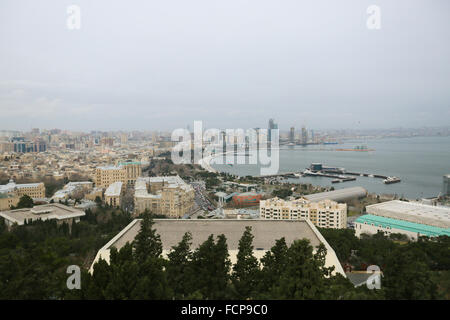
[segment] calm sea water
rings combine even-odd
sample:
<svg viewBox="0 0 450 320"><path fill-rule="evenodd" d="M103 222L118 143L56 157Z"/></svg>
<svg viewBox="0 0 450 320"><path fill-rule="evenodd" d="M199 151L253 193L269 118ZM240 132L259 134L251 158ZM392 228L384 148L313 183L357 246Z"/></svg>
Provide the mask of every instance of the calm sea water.
<svg viewBox="0 0 450 320"><path fill-rule="evenodd" d="M280 163L279 172L302 171L314 162L320 162L327 166L342 167L351 172L378 174L386 176L396 176L402 179L400 183L385 185L381 179L366 177L357 177L356 181L332 184L331 178L311 177L304 177L297 179L288 179L292 182L303 183L310 183L315 185L328 186L333 185L336 189L354 186L361 186L372 192L380 194L395 194L412 199L436 196L442 191L443 175L450 173L450 137L413 137L411 138L390 138L346 141L345 143L336 145L282 146L280 150ZM247 175L260 176L260 171L258 165L235 165L231 166L214 164L214 159L211 164L217 170L243 176ZM365 152L345 151L336 151L337 148L353 148L358 145L364 145L376 151Z"/></svg>

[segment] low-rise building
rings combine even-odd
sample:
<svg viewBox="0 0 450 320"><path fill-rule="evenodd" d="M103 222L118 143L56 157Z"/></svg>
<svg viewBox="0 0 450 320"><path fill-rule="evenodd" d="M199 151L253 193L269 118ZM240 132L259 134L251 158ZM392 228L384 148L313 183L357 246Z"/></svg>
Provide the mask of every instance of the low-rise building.
<svg viewBox="0 0 450 320"><path fill-rule="evenodd" d="M85 215L85 212L59 203L49 203L51 204L40 205L29 208L18 209L0 212L0 216L5 219L6 224L9 228L15 224L19 225L23 225L25 221L29 222L39 220L49 220L56 219L58 224L67 223L70 227L75 222L79 221L81 217Z"/></svg>
<svg viewBox="0 0 450 320"><path fill-rule="evenodd" d="M360 217L355 220L355 233L358 237L365 233L370 234L374 234L378 232L382 232L387 235L395 233L403 234L412 240L417 240L419 236L427 236L431 237L443 235L450 236L450 208L429 205L416 202L411 202L396 200L366 206L366 210L367 214Z"/></svg>
<svg viewBox="0 0 450 320"><path fill-rule="evenodd" d="M123 184L122 182L114 182L107 188L104 195L105 201L106 204L112 207L120 207L121 205L122 196Z"/></svg>
<svg viewBox="0 0 450 320"><path fill-rule="evenodd" d="M274 198L260 201L260 217L263 219L288 220L309 219L315 226L326 228L333 228L338 229L347 227L347 205L330 200L324 200L317 202L310 201L304 198L288 201L276 197Z"/></svg>

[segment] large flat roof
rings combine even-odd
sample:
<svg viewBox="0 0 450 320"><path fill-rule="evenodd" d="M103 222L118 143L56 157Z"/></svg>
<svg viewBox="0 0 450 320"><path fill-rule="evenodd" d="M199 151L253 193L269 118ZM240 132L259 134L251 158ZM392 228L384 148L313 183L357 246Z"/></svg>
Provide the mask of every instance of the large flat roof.
<svg viewBox="0 0 450 320"><path fill-rule="evenodd" d="M374 226L380 226L384 228L388 227L408 231L418 233L422 235L429 236L439 236L443 235L450 236L450 228L441 228L433 226L402 220L395 219L386 217L368 214L359 217L354 221L360 223L374 224Z"/></svg>
<svg viewBox="0 0 450 320"><path fill-rule="evenodd" d="M251 226L254 237L253 244L255 249L270 250L275 244L275 240L285 237L287 243L290 244L295 240L304 238L308 239L313 247L318 246L321 242L315 232L305 220L248 220L196 219L155 219L154 227L161 238L163 249L168 250L179 243L186 232L191 232L193 237L192 242L192 248L196 248L205 241L212 234L216 236L223 234L227 237L228 250L237 250L239 241L243 234L246 226ZM124 246L127 242L132 242L139 231L141 221L139 218L132 226L111 243L109 247L115 247L119 249Z"/></svg>
<svg viewBox="0 0 450 320"><path fill-rule="evenodd" d="M32 208L27 208L4 211L0 212L0 216L12 222L20 225L24 224L24 220L38 220L36 219L47 220L54 219L61 220L71 218L84 216L86 212L62 204L56 203L50 203L52 204L39 205Z"/></svg>
<svg viewBox="0 0 450 320"><path fill-rule="evenodd" d="M416 223L424 224L441 228L450 228L450 207L444 207L434 206L413 202L409 202L397 200L394 200L366 206L366 212L373 215L382 216L390 218L408 221Z"/></svg>
<svg viewBox="0 0 450 320"><path fill-rule="evenodd" d="M154 219L154 227L160 236L163 248L163 255L167 254L171 251L172 247L178 244L186 232L191 232L193 238L191 249L196 249L212 234L216 237L221 234L225 235L230 256L230 260L233 264L237 262L238 245L246 226L251 226L254 237L253 242L254 249L253 254L257 259L261 259L267 251L275 245L275 241L284 237L288 246L296 239L308 239L315 250L319 244L323 243L327 250L325 265L326 267L335 266L335 273L341 273L345 278L345 274L340 264L334 251L317 229L309 220L253 220L241 219L237 220L225 219ZM94 261L91 266L90 272L93 272L93 265L101 259L105 259L108 263L111 248L121 249L127 242L131 243L134 240L140 229L141 219L135 219L118 234L99 250Z"/></svg>
<svg viewBox="0 0 450 320"><path fill-rule="evenodd" d="M355 198L363 197L367 195L367 190L361 187L352 187L348 188L340 189L332 191L313 194L302 196L306 199L314 202L328 199L336 201L343 201Z"/></svg>

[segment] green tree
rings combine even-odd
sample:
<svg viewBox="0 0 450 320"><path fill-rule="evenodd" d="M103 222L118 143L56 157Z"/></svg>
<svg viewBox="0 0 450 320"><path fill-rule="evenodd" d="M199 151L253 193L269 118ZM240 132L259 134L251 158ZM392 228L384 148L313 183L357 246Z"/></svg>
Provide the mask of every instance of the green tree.
<svg viewBox="0 0 450 320"><path fill-rule="evenodd" d="M190 298L217 299L222 299L228 297L228 283L230 279L229 275L231 263L229 257L225 236L222 234L217 237L217 243L215 243L213 235L210 235L206 241L197 248L192 257L192 275L190 289L191 294Z"/></svg>
<svg viewBox="0 0 450 320"><path fill-rule="evenodd" d="M258 292L259 298L265 299L270 298L269 293L272 289L278 282L280 278L281 273L285 268L287 261L287 255L288 247L286 243L284 236L283 238L276 240L275 244L264 256L261 261L263 267L261 271L261 280L259 284L259 288Z"/></svg>
<svg viewBox="0 0 450 320"><path fill-rule="evenodd" d="M167 277L169 286L171 287L174 293L176 299L184 298L189 295L189 280L192 275L190 266L192 255L190 248L192 241L192 234L188 232L184 234L182 239L178 245L172 247L172 251L168 255L168 261L166 267Z"/></svg>
<svg viewBox="0 0 450 320"><path fill-rule="evenodd" d="M25 194L19 200L17 207L18 209L21 208L32 208L34 204L33 199L29 196Z"/></svg>
<svg viewBox="0 0 450 320"><path fill-rule="evenodd" d="M140 231L139 232L133 241L134 255L135 258L138 263L144 263L147 259L147 257L159 257L162 252L162 245L160 237L152 227L154 223L149 213L145 212L141 221Z"/></svg>
<svg viewBox="0 0 450 320"><path fill-rule="evenodd" d="M432 275L422 252L414 250L401 250L404 248L398 248L388 257L382 281L382 285L386 292L386 299L408 299L412 300L427 299L438 299L438 294L437 285L433 279Z"/></svg>
<svg viewBox="0 0 450 320"><path fill-rule="evenodd" d="M251 227L247 226L239 242L239 250L237 256L237 261L233 268L232 281L237 298L244 299L252 297L255 289L257 288L260 273L259 264L257 258L253 256L253 245L252 245L254 237L251 232Z"/></svg>

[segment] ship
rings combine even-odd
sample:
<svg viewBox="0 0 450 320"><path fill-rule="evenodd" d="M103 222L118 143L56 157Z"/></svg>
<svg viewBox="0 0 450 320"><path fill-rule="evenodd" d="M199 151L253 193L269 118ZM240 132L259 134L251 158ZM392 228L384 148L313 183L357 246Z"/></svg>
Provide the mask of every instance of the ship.
<svg viewBox="0 0 450 320"><path fill-rule="evenodd" d="M383 180L384 183L387 184L397 183L401 181L400 178L394 176L390 176Z"/></svg>
<svg viewBox="0 0 450 320"><path fill-rule="evenodd" d="M350 148L342 149L344 148L336 149L334 150L338 151L361 151L366 152L371 151L375 151L375 149L370 149L366 146L362 145L363 146L356 146L352 149Z"/></svg>

